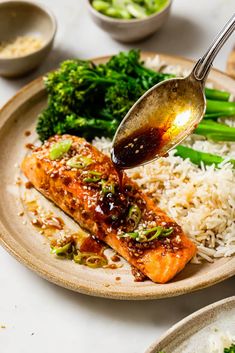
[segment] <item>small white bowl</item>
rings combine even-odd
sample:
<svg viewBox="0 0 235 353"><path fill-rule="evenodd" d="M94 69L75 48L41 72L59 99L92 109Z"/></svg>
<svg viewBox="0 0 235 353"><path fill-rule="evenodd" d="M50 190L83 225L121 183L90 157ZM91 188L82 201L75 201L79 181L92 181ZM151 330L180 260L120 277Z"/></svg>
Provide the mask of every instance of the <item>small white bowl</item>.
<svg viewBox="0 0 235 353"><path fill-rule="evenodd" d="M4 0L0 2L0 41L7 41L20 36L31 35L40 36L43 41L43 46L35 51L29 54L23 56L11 58L0 58L0 75L7 77L16 77L27 73L34 69L42 63L52 47L57 27L54 15L45 7L34 2L17 0Z"/></svg>
<svg viewBox="0 0 235 353"><path fill-rule="evenodd" d="M151 15L143 19L137 19L125 20L113 18L105 15L95 10L91 3L91 0L86 0L91 16L96 24L105 31L109 33L113 38L119 41L127 43L139 41L151 35L157 31L166 21L169 15L171 6L172 4L172 0L169 0L169 3L161 11Z"/></svg>

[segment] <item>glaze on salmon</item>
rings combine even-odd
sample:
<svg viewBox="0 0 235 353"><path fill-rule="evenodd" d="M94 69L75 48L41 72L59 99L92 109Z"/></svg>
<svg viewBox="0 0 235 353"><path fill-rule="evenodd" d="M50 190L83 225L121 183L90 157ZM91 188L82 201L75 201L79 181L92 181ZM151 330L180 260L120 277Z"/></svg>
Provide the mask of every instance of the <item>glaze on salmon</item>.
<svg viewBox="0 0 235 353"><path fill-rule="evenodd" d="M76 221L98 239L106 243L151 280L158 283L165 283L172 279L177 273L181 271L196 253L196 247L187 237L176 223L155 205L153 201L142 192L138 185L124 174L122 187L120 187L118 174L109 158L98 150L84 139L69 135L53 136L40 147L35 147L24 160L21 167L23 172L36 189L53 202ZM70 141L71 145L68 151L61 156L52 159L51 152L55 144L59 144L65 140ZM147 237L141 238L144 233Z"/></svg>

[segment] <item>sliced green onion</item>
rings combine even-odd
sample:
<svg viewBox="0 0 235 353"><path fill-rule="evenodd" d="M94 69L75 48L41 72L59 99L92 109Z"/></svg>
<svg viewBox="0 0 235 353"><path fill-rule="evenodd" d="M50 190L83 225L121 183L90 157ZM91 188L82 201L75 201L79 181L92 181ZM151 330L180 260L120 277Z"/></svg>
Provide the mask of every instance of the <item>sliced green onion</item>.
<svg viewBox="0 0 235 353"><path fill-rule="evenodd" d="M94 183L100 181L101 179L101 177L102 173L94 171L89 171L88 174L89 175L95 176L93 178L91 177L84 178L84 182L90 183L91 181L91 183L94 182Z"/></svg>
<svg viewBox="0 0 235 353"><path fill-rule="evenodd" d="M136 205L132 205L129 210L127 218L127 222L132 224L133 228L135 229L138 225L141 218L141 212L140 208Z"/></svg>
<svg viewBox="0 0 235 353"><path fill-rule="evenodd" d="M90 158L86 156L81 155L77 155L68 160L66 164L70 167L73 168L82 169L88 166L93 163L93 160Z"/></svg>
<svg viewBox="0 0 235 353"><path fill-rule="evenodd" d="M166 237L170 235L173 231L173 229L172 227L168 228L164 228L160 226L158 226L144 231L127 233L124 234L120 237L129 237L139 242L150 242L150 241L158 239L160 237ZM152 236L148 237L148 236L153 233L154 233Z"/></svg>
<svg viewBox="0 0 235 353"><path fill-rule="evenodd" d="M100 179L100 177L95 177L97 178L86 178L85 177L84 182L89 183L94 183L99 181Z"/></svg>
<svg viewBox="0 0 235 353"><path fill-rule="evenodd" d="M79 253L75 255L75 253L73 257L74 262L79 264L83 264L83 256L81 252L77 252Z"/></svg>
<svg viewBox="0 0 235 353"><path fill-rule="evenodd" d="M108 263L107 259L103 256L88 252L79 252L78 254L73 257L74 262L85 265L92 268L99 268L104 266L108 264Z"/></svg>
<svg viewBox="0 0 235 353"><path fill-rule="evenodd" d="M103 174L101 172L93 171L92 170L88 172L90 173L88 174L96 176L100 176Z"/></svg>
<svg viewBox="0 0 235 353"><path fill-rule="evenodd" d="M163 228L161 227L155 227L151 229L145 231L137 237L137 240L140 242L149 242L153 240L158 238L161 234L162 236ZM152 236L148 237L149 234L151 234L154 233Z"/></svg>
<svg viewBox="0 0 235 353"><path fill-rule="evenodd" d="M92 255L87 258L86 257L85 264L87 266L93 268L99 268L104 266L108 264L108 263L107 259L102 256L98 255Z"/></svg>
<svg viewBox="0 0 235 353"><path fill-rule="evenodd" d="M102 188L101 190L103 194L110 193L114 194L115 192L115 187L114 183L111 183L103 179L102 178L101 183Z"/></svg>
<svg viewBox="0 0 235 353"><path fill-rule="evenodd" d="M57 143L53 144L50 150L50 154L49 156L51 160L54 160L59 159L66 153L70 150L72 144L72 140L68 139L64 140L63 140Z"/></svg>
<svg viewBox="0 0 235 353"><path fill-rule="evenodd" d="M59 256L65 256L70 248L71 246L71 242L70 242L65 245L61 247L51 247L51 254L55 254Z"/></svg>

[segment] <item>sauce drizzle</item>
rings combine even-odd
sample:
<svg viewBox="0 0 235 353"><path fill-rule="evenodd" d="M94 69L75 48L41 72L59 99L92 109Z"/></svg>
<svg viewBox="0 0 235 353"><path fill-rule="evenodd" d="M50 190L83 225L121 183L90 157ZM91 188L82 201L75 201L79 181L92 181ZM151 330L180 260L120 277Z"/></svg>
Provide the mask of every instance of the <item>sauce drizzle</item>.
<svg viewBox="0 0 235 353"><path fill-rule="evenodd" d="M123 139L114 146L112 150L111 155L112 161L120 176L120 171L126 168L134 167L141 164L149 161L155 157L158 153L161 147L163 134L165 133L165 130L157 128L151 127L146 127L139 129L129 136Z"/></svg>

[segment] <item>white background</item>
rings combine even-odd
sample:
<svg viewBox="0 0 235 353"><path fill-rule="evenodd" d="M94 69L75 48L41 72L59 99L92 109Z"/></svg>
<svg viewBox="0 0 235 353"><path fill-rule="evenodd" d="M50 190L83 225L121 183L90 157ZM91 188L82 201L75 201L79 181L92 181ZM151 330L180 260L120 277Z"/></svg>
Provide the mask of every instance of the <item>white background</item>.
<svg viewBox="0 0 235 353"><path fill-rule="evenodd" d="M0 353L60 353L64 352L95 353L142 353L162 333L173 324L194 311L217 300L234 295L235 280L231 279L208 289L181 297L157 301L135 302L126 302L107 300L85 296L65 290L47 282L25 268L7 254L4 249L0 249L0 325L6 325L5 329L0 329ZM54 49L45 63L35 72L24 79L12 80L0 79L0 107L23 85L47 70L56 67L61 60L74 57L87 58L116 53L122 49L128 49L132 46L117 43L93 24L87 12L84 0L43 0L42 2L53 10L58 20L58 32ZM191 58L197 58L203 53L215 34L235 10L235 0L175 0L173 5L171 18L161 31L146 41L133 45L144 50L151 50L184 56ZM215 66L224 70L228 54L235 42L234 34L216 58Z"/></svg>

